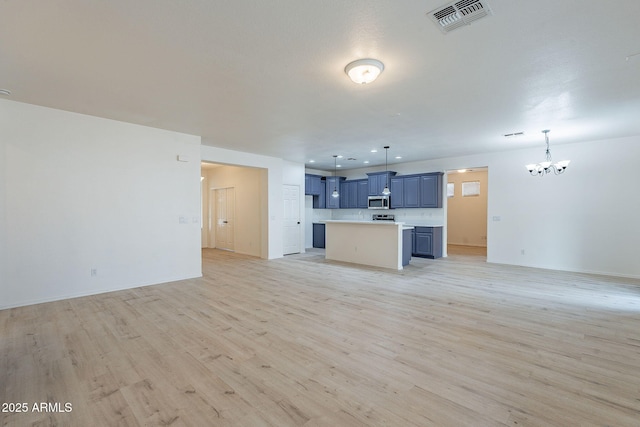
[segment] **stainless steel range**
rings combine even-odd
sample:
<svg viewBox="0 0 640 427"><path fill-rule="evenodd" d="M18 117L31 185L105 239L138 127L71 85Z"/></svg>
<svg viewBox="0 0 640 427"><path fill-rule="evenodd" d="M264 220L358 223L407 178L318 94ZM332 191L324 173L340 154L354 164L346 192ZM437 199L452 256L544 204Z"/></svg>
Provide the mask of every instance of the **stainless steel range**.
<svg viewBox="0 0 640 427"><path fill-rule="evenodd" d="M373 214L372 216L372 220L375 221L395 221L395 218L393 214Z"/></svg>

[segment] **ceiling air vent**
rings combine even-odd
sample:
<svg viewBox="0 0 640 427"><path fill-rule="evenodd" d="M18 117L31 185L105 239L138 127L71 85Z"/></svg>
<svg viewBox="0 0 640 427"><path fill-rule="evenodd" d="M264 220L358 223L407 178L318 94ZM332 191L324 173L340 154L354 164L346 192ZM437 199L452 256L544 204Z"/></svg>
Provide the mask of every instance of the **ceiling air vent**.
<svg viewBox="0 0 640 427"><path fill-rule="evenodd" d="M429 17L434 21L443 33L447 33L463 26L468 25L477 20L492 14L492 12L488 4L482 0L461 0L443 6L428 13Z"/></svg>

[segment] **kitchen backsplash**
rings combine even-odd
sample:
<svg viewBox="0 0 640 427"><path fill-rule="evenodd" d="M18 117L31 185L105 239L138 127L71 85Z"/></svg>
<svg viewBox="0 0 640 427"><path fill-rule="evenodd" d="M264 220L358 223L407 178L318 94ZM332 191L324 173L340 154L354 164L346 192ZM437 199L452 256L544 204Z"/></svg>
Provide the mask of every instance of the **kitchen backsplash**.
<svg viewBox="0 0 640 427"><path fill-rule="evenodd" d="M314 222L331 219L336 220L349 220L368 221L372 219L372 215L381 213L395 215L395 222L402 222L411 225L444 225L444 209L418 209L412 208L410 209L371 210L363 209L342 209L328 210L314 209ZM324 216L316 218L316 214L321 214Z"/></svg>

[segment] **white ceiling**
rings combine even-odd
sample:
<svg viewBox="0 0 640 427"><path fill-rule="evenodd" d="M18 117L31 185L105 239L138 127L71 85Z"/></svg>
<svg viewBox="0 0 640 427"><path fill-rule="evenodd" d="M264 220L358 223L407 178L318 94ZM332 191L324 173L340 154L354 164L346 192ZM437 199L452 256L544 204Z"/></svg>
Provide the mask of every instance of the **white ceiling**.
<svg viewBox="0 0 640 427"><path fill-rule="evenodd" d="M640 134L640 54L640 0L603 1L587 0L488 0L494 15L444 35L425 14L446 3L440 0L327 0L321 1L261 0L0 0L0 88L12 91L8 99L203 136L203 144L278 157L297 162L317 161L311 168L332 169L334 153L358 160L340 160L344 168L363 167L362 160L384 165L384 145L389 145L389 165L398 154L406 161L538 146L544 150L543 129L550 129L551 145ZM362 86L352 83L344 73L345 64L365 56L380 59L386 66L378 81ZM525 131L525 137L507 139L502 134Z"/></svg>

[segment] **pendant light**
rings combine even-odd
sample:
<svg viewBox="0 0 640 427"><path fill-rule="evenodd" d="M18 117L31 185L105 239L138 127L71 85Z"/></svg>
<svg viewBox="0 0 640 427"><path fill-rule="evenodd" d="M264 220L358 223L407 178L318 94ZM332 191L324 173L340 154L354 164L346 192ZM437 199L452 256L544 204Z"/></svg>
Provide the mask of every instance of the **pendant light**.
<svg viewBox="0 0 640 427"><path fill-rule="evenodd" d="M333 155L334 159L334 189L331 195L332 195L333 198L335 198L339 197L339 193L337 189L337 180L336 176L337 172L337 155Z"/></svg>
<svg viewBox="0 0 640 427"><path fill-rule="evenodd" d="M386 173L386 181L384 189L382 191L382 195L387 196L391 194L391 192L389 188L389 175L390 174ZM388 160L388 152L389 146L384 146L385 152L385 172L388 172L387 168L388 168L387 162Z"/></svg>

